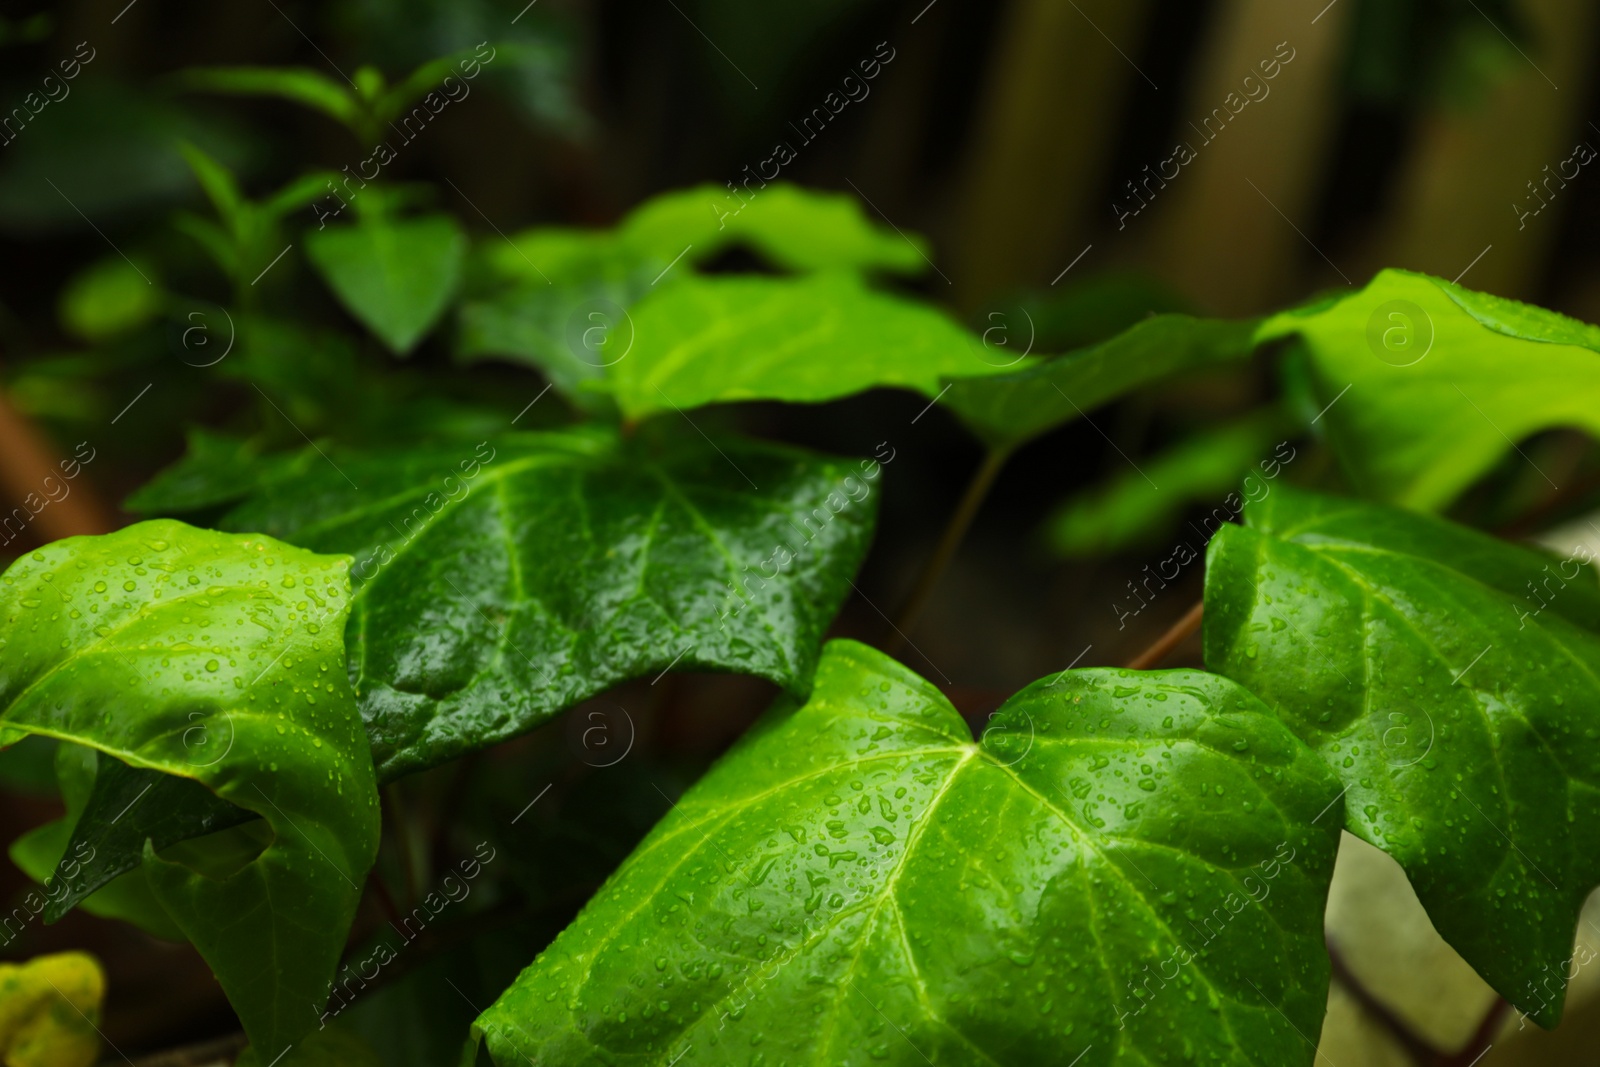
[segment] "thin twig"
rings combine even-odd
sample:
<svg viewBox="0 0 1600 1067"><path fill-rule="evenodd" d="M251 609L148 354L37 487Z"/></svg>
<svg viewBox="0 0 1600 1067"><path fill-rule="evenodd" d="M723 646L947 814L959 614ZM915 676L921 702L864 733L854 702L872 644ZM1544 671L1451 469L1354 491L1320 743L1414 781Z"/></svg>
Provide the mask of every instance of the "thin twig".
<svg viewBox="0 0 1600 1067"><path fill-rule="evenodd" d="M1463 1047L1454 1054L1439 1054L1432 1067L1475 1067L1493 1044L1504 1022L1506 1014L1511 1010L1511 1006L1504 998L1497 996L1486 1012L1478 1027Z"/></svg>
<svg viewBox="0 0 1600 1067"><path fill-rule="evenodd" d="M1127 669L1144 670L1154 667L1167 657L1175 648L1200 628L1204 607L1202 601L1195 604L1151 645L1126 664Z"/></svg>
<svg viewBox="0 0 1600 1067"><path fill-rule="evenodd" d="M883 649L890 654L896 654L907 640L906 636L926 606L936 585L958 550L969 528L1010 454L1009 449L995 448L989 451L969 482L941 537L936 549L925 566L899 615L894 631L884 642Z"/></svg>
<svg viewBox="0 0 1600 1067"><path fill-rule="evenodd" d="M1378 998L1352 971L1332 941L1328 940L1326 944L1334 978L1357 1001L1361 1008L1390 1033L1414 1063L1422 1065L1434 1064L1443 1053Z"/></svg>

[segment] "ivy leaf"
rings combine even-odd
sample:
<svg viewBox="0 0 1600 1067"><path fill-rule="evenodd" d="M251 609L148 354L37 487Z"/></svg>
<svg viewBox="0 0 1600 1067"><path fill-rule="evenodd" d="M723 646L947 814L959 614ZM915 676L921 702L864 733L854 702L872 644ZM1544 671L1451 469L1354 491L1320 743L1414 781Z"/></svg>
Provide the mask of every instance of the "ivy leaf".
<svg viewBox="0 0 1600 1067"><path fill-rule="evenodd" d="M670 260L682 253L692 262L702 262L733 245L745 245L779 268L798 272L877 269L906 274L920 273L927 269L926 242L872 222L852 195L805 189L788 183L774 183L753 191L731 191L726 187L710 183L657 196L633 211L617 228L619 240L648 256Z"/></svg>
<svg viewBox="0 0 1600 1067"><path fill-rule="evenodd" d="M346 559L324 557L258 536L228 535L159 519L99 537L67 538L17 560L0 581L4 655L0 663L0 725L9 733L39 733L84 744L135 766L198 781L225 799L262 816L272 831L264 848L205 874L145 847L142 868L154 896L210 964L254 1043L281 1050L313 1028L377 847L379 816L371 760L345 672L341 635L350 600ZM222 843L213 838L186 851L196 861L215 859Z"/></svg>
<svg viewBox="0 0 1600 1067"><path fill-rule="evenodd" d="M98 1028L106 982L100 966L94 958L78 951L36 957L24 963L0 963L0 1053L8 1067L93 1067L101 1048Z"/></svg>
<svg viewBox="0 0 1600 1067"><path fill-rule="evenodd" d="M1000 709L980 746L936 687L879 653L849 641L829 644L807 705L780 704L684 797L579 916L474 1025L498 1063L748 1064L753 1053L785 1063L1066 1063L1092 1049L1091 1061L1311 1064L1326 999L1328 967L1320 922L1338 838L1338 782L1255 698L1227 680L1197 672L1076 671L1029 686Z"/></svg>
<svg viewBox="0 0 1600 1067"><path fill-rule="evenodd" d="M1600 329L1542 309L1468 290L1426 275L1386 269L1359 293L1275 316L1261 326L1262 339L1297 335L1306 348L1329 440L1354 484L1366 494L1416 509L1435 510L1447 505L1529 434L1556 427L1576 427L1600 435Z"/></svg>
<svg viewBox="0 0 1600 1067"><path fill-rule="evenodd" d="M356 224L310 232L306 238L306 250L311 262L347 310L397 355L406 355L439 321L459 287L467 239L454 219L446 214L401 220L372 215Z"/></svg>
<svg viewBox="0 0 1600 1067"><path fill-rule="evenodd" d="M1207 663L1262 696L1345 780L1347 829L1391 854L1406 871L1436 929L1491 986L1546 1027L1560 1019L1562 995L1544 984L1570 957L1577 912L1600 878L1600 735L1593 722L1600 684L1600 592L1592 572L1575 559L1561 561L1430 517L1280 487L1245 509L1246 527L1224 526L1209 547L1204 642Z"/></svg>
<svg viewBox="0 0 1600 1067"><path fill-rule="evenodd" d="M1255 322L1197 319L1183 314L1156 315L1104 342L1064 355L1030 363L994 376L950 374L942 401L981 439L992 448L1011 449L1133 391L1178 373L1246 359L1256 347Z"/></svg>
<svg viewBox="0 0 1600 1067"><path fill-rule="evenodd" d="M622 412L631 419L713 403L760 399L805 402L825 401L884 386L914 389L931 398L939 394L944 377L995 374L1003 369L976 337L941 310L868 289L856 276L825 273L798 280L753 276L686 278L643 299L632 311L634 347L610 369L610 384Z"/></svg>

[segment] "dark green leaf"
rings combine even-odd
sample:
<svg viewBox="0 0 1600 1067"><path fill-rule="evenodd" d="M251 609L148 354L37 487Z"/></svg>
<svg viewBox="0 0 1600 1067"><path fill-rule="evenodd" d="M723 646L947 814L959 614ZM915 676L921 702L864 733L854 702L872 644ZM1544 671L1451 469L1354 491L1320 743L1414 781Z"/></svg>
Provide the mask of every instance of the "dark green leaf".
<svg viewBox="0 0 1600 1067"><path fill-rule="evenodd" d="M1305 345L1322 404L1329 405L1321 421L1338 456L1354 483L1367 494L1418 509L1442 508L1504 457L1521 438L1548 428L1570 426L1600 435L1600 329L1535 307L1474 292L1424 275L1390 269L1379 274L1364 290L1344 298L1272 317L1262 325L1262 338L1297 335Z"/></svg>
<svg viewBox="0 0 1600 1067"><path fill-rule="evenodd" d="M0 725L10 734L33 732L82 743L140 768L196 780L227 800L262 816L271 828L271 843L227 870L203 874L145 848L142 871L158 901L209 962L255 1043L280 1049L312 1029L377 846L379 816L371 761L344 669L342 631L350 599L346 559L323 557L258 536L221 534L159 519L99 537L68 538L21 558L1 578ZM206 859L205 842L188 854Z"/></svg>
<svg viewBox="0 0 1600 1067"><path fill-rule="evenodd" d="M1545 979L1566 972L1579 907L1600 879L1600 731L1595 722L1600 670L1600 589L1588 567L1505 544L1471 530L1398 510L1303 493L1282 485L1246 510L1247 526L1224 526L1209 547L1205 623L1206 662L1262 696L1345 779L1347 829L1390 853L1404 867L1438 931L1497 991L1548 1027L1559 1019L1562 997Z"/></svg>
<svg viewBox="0 0 1600 1067"><path fill-rule="evenodd" d="M943 401L969 428L993 448L1012 448L1133 391L1180 372L1248 358L1256 346L1255 323L1197 319L1182 315L1159 315L1146 320L1126 332L1090 348L1030 364L997 376L981 377L952 374Z"/></svg>
<svg viewBox="0 0 1600 1067"><path fill-rule="evenodd" d="M498 1063L746 1065L756 1056L774 1063L1009 1064L1152 1062L1311 1064L1328 988L1321 918L1338 838L1337 781L1256 699L1226 680L1197 672L1077 671L1032 685L1006 703L978 746L952 705L930 684L876 651L842 640L828 645L809 704L781 704L684 797L578 918L475 1024Z"/></svg>
<svg viewBox="0 0 1600 1067"><path fill-rule="evenodd" d="M128 921L155 935L172 940L183 940L183 933L153 895L143 872L131 866L124 876L83 898L66 899L82 868L93 861L96 847L91 839L73 839L74 830L87 816L91 830L97 817L112 820L121 809L98 814L85 808L101 762L118 768L127 766L83 746L63 743L57 748L56 765L67 816L38 828L14 841L8 850L12 861L36 882L47 885L43 915L46 921L52 921L67 909L80 903L91 914ZM216 803L225 803L192 780L173 778L153 772L138 772L162 782L184 782ZM133 843L135 861L143 841Z"/></svg>
<svg viewBox="0 0 1600 1067"><path fill-rule="evenodd" d="M306 236L306 251L312 263L349 312L397 354L405 355L435 326L453 298L460 280L467 238L451 216L437 215L411 219L367 218L356 224L313 231Z"/></svg>
<svg viewBox="0 0 1600 1067"><path fill-rule="evenodd" d="M130 496L125 503L126 509L139 514L182 514L232 503L252 493L265 483L302 472L313 462L322 462L313 449L298 452L264 455L255 443L213 433L202 428L189 431L184 461L162 472Z"/></svg>
<svg viewBox="0 0 1600 1067"><path fill-rule="evenodd" d="M262 530L315 550L348 552L357 558L350 644L353 675L376 762L384 779L434 765L505 739L620 681L677 668L751 672L799 692L807 687L821 637L843 599L870 537L880 467L728 438L714 445L689 432L624 441L607 431L513 435L470 448L431 447L312 467L300 478L268 487L224 518L227 528Z"/></svg>
<svg viewBox="0 0 1600 1067"><path fill-rule="evenodd" d="M1144 546L1165 533L1189 504L1222 502L1247 472L1246 499L1261 494L1296 454L1284 436L1293 432L1293 425L1283 414L1270 410L1239 422L1202 431L1161 453L1140 461L1139 470L1128 470L1106 484L1087 490L1061 505L1046 522L1048 546L1065 557L1080 557Z"/></svg>

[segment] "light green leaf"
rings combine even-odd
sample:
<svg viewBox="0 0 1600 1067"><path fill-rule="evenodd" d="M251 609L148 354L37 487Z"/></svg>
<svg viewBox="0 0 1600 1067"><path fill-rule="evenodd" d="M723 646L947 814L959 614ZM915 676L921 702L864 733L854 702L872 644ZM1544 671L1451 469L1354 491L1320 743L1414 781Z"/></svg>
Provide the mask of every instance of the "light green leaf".
<svg viewBox="0 0 1600 1067"><path fill-rule="evenodd" d="M76 274L62 291L59 301L58 317L65 332L92 344L99 344L128 334L148 324L160 314L166 299L165 290L154 283L155 271L149 264L137 266L119 255L102 259Z"/></svg>
<svg viewBox="0 0 1600 1067"><path fill-rule="evenodd" d="M192 68L178 73L174 79L179 89L234 95L274 97L290 101L320 112L353 129L359 124L361 108L351 91L342 84L317 71L306 68L232 66L226 67Z"/></svg>
<svg viewBox="0 0 1600 1067"><path fill-rule="evenodd" d="M1278 411L1270 410L1241 421L1203 430L1155 456L1141 459L1138 470L1126 470L1107 483L1085 491L1059 506L1047 520L1046 539L1052 550L1066 557L1081 557L1145 546L1166 533L1190 504L1223 502L1245 476L1245 500L1270 491L1270 484L1297 453L1284 437L1294 431L1291 421Z"/></svg>
<svg viewBox="0 0 1600 1067"><path fill-rule="evenodd" d="M1183 315L1157 315L1102 343L1071 353L1022 365L1006 373L984 377L961 371L948 372L950 388L941 401L992 448L1012 449L1131 392L1178 373L1243 360L1255 349L1255 322L1198 319Z"/></svg>
<svg viewBox="0 0 1600 1067"><path fill-rule="evenodd" d="M877 387L902 387L936 397L946 377L993 375L1004 369L978 339L941 310L869 289L853 275L825 274L798 280L753 276L724 276L684 279L643 299L631 311L633 348L609 370L612 390L623 413L631 419L713 403L760 399L810 403L834 399Z"/></svg>
<svg viewBox="0 0 1600 1067"><path fill-rule="evenodd" d="M1358 293L1273 317L1261 326L1262 339L1296 336L1303 342L1322 404L1329 405L1322 420L1335 451L1355 485L1365 493L1412 508L1434 511L1448 504L1531 433L1567 426L1600 435L1600 329L1545 310L1474 292L1426 275L1387 269Z"/></svg>
<svg viewBox="0 0 1600 1067"><path fill-rule="evenodd" d="M873 649L839 640L828 645L809 703L779 705L682 799L583 912L476 1023L497 1063L744 1065L751 1062L1032 1065L1078 1063L1310 1064L1328 990L1321 918L1338 836L1338 784L1256 699L1225 680L1197 672L1077 671L1035 683L1002 706L980 746L938 689Z"/></svg>
<svg viewBox="0 0 1600 1067"><path fill-rule="evenodd" d="M879 269L906 274L920 273L928 269L926 242L870 220L858 200L850 194L822 192L781 182L737 193L711 183L657 196L634 210L618 227L617 238L646 256L670 261L681 253L694 262L702 262L733 245L745 245L780 268L799 272L810 271Z"/></svg>
<svg viewBox="0 0 1600 1067"><path fill-rule="evenodd" d="M452 216L438 215L402 220L371 216L354 225L313 231L305 237L308 257L343 305L397 355L405 355L438 323L459 286L467 238Z"/></svg>
<svg viewBox="0 0 1600 1067"><path fill-rule="evenodd" d="M1345 780L1347 829L1391 854L1404 868L1438 931L1495 989L1547 1027L1559 1020L1562 997L1546 980L1565 973L1579 908L1600 879L1600 733L1595 717L1600 698L1600 588L1590 567L1506 544L1459 526L1385 507L1308 494L1281 485L1245 510L1246 527L1225 526L1210 544L1205 603L1206 663L1259 694Z"/></svg>
<svg viewBox="0 0 1600 1067"><path fill-rule="evenodd" d="M82 743L132 765L200 782L227 800L262 816L271 829L271 843L230 872L203 874L146 850L142 867L156 898L210 963L254 1043L281 1049L313 1028L376 849L379 817L372 764L344 669L342 632L350 601L346 559L324 557L256 535L226 535L157 519L107 535L62 540L19 559L1 579L0 727Z"/></svg>

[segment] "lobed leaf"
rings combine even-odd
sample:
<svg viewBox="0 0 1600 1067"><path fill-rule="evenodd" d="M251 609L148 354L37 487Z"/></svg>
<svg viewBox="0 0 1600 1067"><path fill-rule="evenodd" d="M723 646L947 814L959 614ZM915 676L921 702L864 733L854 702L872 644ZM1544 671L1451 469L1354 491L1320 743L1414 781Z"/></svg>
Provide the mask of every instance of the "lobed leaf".
<svg viewBox="0 0 1600 1067"><path fill-rule="evenodd" d="M1003 705L980 745L938 689L882 654L850 641L827 646L809 703L781 703L682 799L571 925L476 1022L497 1063L746 1065L754 1058L791 1064L1001 1064L1157 1062L1311 1064L1328 988L1321 919L1339 832L1337 782L1256 699L1227 680L1197 672L1072 671L1029 687Z"/></svg>
<svg viewBox="0 0 1600 1067"><path fill-rule="evenodd" d="M1209 546L1204 633L1206 663L1261 696L1345 780L1346 829L1390 853L1404 868L1438 931L1492 987L1547 1027L1559 1020L1563 993L1545 988L1549 974L1565 974L1579 908L1600 879L1600 635L1600 590L1589 567L1506 544L1465 528L1395 509L1279 488L1245 509L1246 526L1224 526Z"/></svg>
<svg viewBox="0 0 1600 1067"><path fill-rule="evenodd" d="M371 760L344 669L342 629L349 607L348 560L320 556L267 538L201 531L170 520L155 520L99 537L70 537L21 558L0 579L4 658L0 660L0 724L9 736L32 732L84 744L139 768L198 781L224 799L265 818L272 840L252 851L249 839L209 840L187 850L190 859L208 864L205 873L143 845L142 871L156 899L211 965L255 1044L286 1049L313 1027L376 850L379 818ZM221 867L223 846L244 852Z"/></svg>
<svg viewBox="0 0 1600 1067"><path fill-rule="evenodd" d="M1427 275L1386 269L1358 293L1277 315L1261 324L1262 340L1298 336L1305 349L1324 411L1322 421L1335 452L1355 485L1368 495L1421 510L1436 510L1448 504L1530 434L1559 426L1600 434L1600 329L1539 308L1471 291Z"/></svg>

